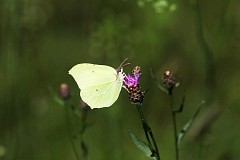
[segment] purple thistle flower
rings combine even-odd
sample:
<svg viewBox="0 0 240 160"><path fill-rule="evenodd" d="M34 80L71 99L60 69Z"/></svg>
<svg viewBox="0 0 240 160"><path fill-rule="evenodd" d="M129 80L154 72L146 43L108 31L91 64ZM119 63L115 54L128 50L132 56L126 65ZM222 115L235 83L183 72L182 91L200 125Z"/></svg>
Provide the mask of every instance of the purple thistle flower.
<svg viewBox="0 0 240 160"><path fill-rule="evenodd" d="M133 74L133 76L132 76L129 74L125 76L123 80L126 87L127 86L137 86L139 83L140 74Z"/></svg>
<svg viewBox="0 0 240 160"><path fill-rule="evenodd" d="M132 74L132 75L129 74L125 76L123 80L124 84L124 88L128 91L129 97L129 98L133 104L142 104L144 97L145 92L141 91L139 84L139 80L141 76L141 71L139 66L137 66L133 69Z"/></svg>

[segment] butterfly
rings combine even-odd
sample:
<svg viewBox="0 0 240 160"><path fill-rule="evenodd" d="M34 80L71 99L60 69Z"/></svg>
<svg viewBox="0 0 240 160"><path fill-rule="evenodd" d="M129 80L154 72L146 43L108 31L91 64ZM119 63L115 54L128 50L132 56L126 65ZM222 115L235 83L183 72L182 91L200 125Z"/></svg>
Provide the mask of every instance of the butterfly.
<svg viewBox="0 0 240 160"><path fill-rule="evenodd" d="M89 105L91 109L96 108L110 107L118 98L121 90L123 86L123 80L125 76L125 74L123 71L123 63L127 60L125 59L121 65L116 69L112 67L105 65L101 65L88 63L84 63L78 64L74 66L69 70L69 74L73 77L77 84L80 89L80 96L84 102L88 104Z"/></svg>

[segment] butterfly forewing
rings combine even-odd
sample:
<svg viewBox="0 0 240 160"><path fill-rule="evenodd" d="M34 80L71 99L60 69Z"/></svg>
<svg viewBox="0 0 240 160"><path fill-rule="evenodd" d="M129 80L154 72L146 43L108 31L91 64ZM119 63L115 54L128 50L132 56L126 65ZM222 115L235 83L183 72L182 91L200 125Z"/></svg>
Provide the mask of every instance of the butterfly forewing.
<svg viewBox="0 0 240 160"><path fill-rule="evenodd" d="M75 66L69 71L69 74L71 74L77 83L80 89L88 88L89 87L98 85L110 82L112 82L116 81L117 74L115 69L111 67L103 65L99 65L87 63L83 63Z"/></svg>

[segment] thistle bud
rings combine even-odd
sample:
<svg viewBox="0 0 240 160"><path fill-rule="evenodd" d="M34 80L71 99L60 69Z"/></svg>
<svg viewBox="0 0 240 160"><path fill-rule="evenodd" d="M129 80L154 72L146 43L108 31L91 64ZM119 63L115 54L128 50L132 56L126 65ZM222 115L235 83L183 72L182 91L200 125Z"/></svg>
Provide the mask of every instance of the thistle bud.
<svg viewBox="0 0 240 160"><path fill-rule="evenodd" d="M65 83L62 83L59 88L59 94L61 97L62 98L65 100L68 100L70 98L71 94L70 95L70 90L69 86Z"/></svg>
<svg viewBox="0 0 240 160"><path fill-rule="evenodd" d="M163 84L165 88L166 86L167 91L168 89L168 94L172 94L172 91L176 84L175 77L173 75L171 71L165 71L162 78Z"/></svg>
<svg viewBox="0 0 240 160"><path fill-rule="evenodd" d="M80 100L80 109L85 110L86 111L90 109L90 108L87 103L86 103L82 100Z"/></svg>

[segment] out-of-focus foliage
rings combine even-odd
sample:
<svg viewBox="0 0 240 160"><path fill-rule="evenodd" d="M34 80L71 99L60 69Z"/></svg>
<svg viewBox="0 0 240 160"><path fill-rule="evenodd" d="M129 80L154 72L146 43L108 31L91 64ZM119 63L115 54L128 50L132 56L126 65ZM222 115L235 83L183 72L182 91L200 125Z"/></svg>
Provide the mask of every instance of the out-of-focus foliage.
<svg viewBox="0 0 240 160"><path fill-rule="evenodd" d="M164 70L170 70L180 79L180 86L174 90L174 103L177 107L181 102L181 98L185 90L186 98L183 113L177 116L179 130L190 118L202 100L206 100L206 105L201 111L180 146L180 158L186 160L239 159L240 140L239 115L240 96L238 86L240 79L238 72L240 57L238 53L240 49L239 41L240 29L240 0L206 1L191 0L187 1L153 0L56 0L2 0L0 7L0 150L0 159L39 160L52 159L75 159L74 154L67 134L64 108L55 101L50 88L58 93L58 86L63 82L68 83L71 89L71 103L79 104L79 91L75 82L68 74L68 70L78 63L87 62L107 65L117 67L126 57L130 57L131 67L125 66L125 72L130 72L133 65L139 65L142 69L141 86L148 91L144 100L143 109L157 141L162 159L167 160L174 160L173 131L168 96L159 89L150 74L151 68L157 79L161 79ZM117 102L109 109L91 110L88 114L88 121L94 123L86 131L84 136L89 152L89 160L110 160L135 159L142 160L147 158L133 145L127 129L131 128L142 140L144 136L136 109L129 102L126 91L123 90ZM74 119L81 121L76 115Z"/></svg>

